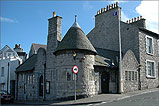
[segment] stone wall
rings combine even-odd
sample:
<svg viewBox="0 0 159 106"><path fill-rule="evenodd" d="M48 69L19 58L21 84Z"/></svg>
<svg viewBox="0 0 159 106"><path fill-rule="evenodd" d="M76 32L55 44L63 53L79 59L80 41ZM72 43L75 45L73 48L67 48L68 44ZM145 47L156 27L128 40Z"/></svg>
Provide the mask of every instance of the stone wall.
<svg viewBox="0 0 159 106"><path fill-rule="evenodd" d="M158 38L154 36L147 33L142 32L141 30L139 33L139 42L140 40L139 46L140 44L139 48L141 57L140 58L140 63L142 66L140 71L141 77L140 75L141 80L140 78L141 82L141 89L153 88L158 86L159 84L159 75L158 77L159 73L158 75L159 67L158 69L159 65L158 67L159 60L158 51L157 47L158 48L157 42ZM147 74L146 69L147 71L146 66L146 60L151 60L155 62L155 76L156 77L152 78L147 77L146 72ZM154 37L153 38L153 45L154 47L153 46L154 53L153 55L147 54L146 49L146 35Z"/></svg>
<svg viewBox="0 0 159 106"><path fill-rule="evenodd" d="M120 7L116 7L116 8L111 9L107 11L96 15L95 18L95 28L87 34L87 36L90 41L94 47L102 48L112 50L118 51L119 49L119 45L118 47L119 42L119 38L118 34L119 30L118 25L119 27L119 22L118 20L121 13ZM118 11L119 9L119 15L115 16L113 14Z"/></svg>
<svg viewBox="0 0 159 106"><path fill-rule="evenodd" d="M57 56L57 64L56 69L57 69L56 73L57 77L56 82L56 98L62 98L70 96L74 96L74 74L72 70L73 66L76 65L78 66L79 70L78 75L77 73L77 78L76 87L77 95L79 95L92 96L96 94L95 84L94 73L94 66L93 68L94 60L94 55L86 55L83 53L78 53L74 61L72 54L73 53L68 53L66 54L61 54ZM70 78L66 75L69 73L70 74Z"/></svg>
<svg viewBox="0 0 159 106"><path fill-rule="evenodd" d="M134 54L131 50L128 50L124 56L123 55L122 67L123 65L122 71L123 77L122 77L124 84L124 86L123 91L126 92L134 91L138 90L138 65L139 65L137 60L136 59L135 55Z"/></svg>

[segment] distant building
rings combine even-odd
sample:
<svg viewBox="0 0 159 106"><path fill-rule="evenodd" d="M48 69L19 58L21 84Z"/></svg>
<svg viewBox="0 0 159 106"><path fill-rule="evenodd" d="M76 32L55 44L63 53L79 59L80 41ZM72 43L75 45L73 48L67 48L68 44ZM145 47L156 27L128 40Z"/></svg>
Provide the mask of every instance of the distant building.
<svg viewBox="0 0 159 106"><path fill-rule="evenodd" d="M30 57L34 54L37 54L39 48L44 48L46 51L47 46L45 45L32 43L29 54L29 58Z"/></svg>
<svg viewBox="0 0 159 106"><path fill-rule="evenodd" d="M73 25L69 29L63 39L61 39L61 22L62 17L56 15L54 11L53 17L49 19L49 25L47 45L46 44L47 49L38 47L39 49L35 50L33 46L31 48L30 58L28 59L21 65L16 69L17 77L17 90L16 98L19 100L39 100L43 99L50 100L64 98L70 98L74 97L74 93L75 89L74 84L75 75L72 71L73 66L76 65L79 67L79 71L77 75L77 79L76 86L77 97L88 97L93 96L100 93L123 93L137 90L153 88L159 86L159 45L159 35L151 31L147 30L145 24L145 20L141 17L134 18L126 23L121 21L121 6L120 8L117 3L108 6L99 10L95 16L95 26L86 36L78 24L76 18ZM120 23L121 34L122 56L122 71L123 72L119 73L119 21Z"/></svg>
<svg viewBox="0 0 159 106"><path fill-rule="evenodd" d="M23 63L27 58L27 56L26 52L22 51L24 50L22 49L20 43L18 46L16 43L14 50L17 52L18 55L22 60Z"/></svg>
<svg viewBox="0 0 159 106"><path fill-rule="evenodd" d="M0 52L0 90L5 90L14 95L15 89L15 81L16 77L15 73L16 69L19 65L20 64L22 63L22 59L18 56L17 52L13 50L8 46L7 45L1 49Z"/></svg>

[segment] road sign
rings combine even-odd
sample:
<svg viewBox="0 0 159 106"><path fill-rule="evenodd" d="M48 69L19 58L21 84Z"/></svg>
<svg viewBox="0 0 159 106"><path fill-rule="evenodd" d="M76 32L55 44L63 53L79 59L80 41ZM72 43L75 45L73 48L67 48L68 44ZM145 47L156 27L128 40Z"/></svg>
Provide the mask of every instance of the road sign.
<svg viewBox="0 0 159 106"><path fill-rule="evenodd" d="M72 69L75 74L79 73L78 72L78 68L75 64Z"/></svg>

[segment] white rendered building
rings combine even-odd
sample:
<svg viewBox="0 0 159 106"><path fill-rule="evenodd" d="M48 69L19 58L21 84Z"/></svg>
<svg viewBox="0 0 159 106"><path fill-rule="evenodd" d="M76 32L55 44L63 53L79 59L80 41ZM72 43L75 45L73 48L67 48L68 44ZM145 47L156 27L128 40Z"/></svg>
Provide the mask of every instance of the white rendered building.
<svg viewBox="0 0 159 106"><path fill-rule="evenodd" d="M22 59L18 56L17 52L13 50L8 46L7 45L1 49L0 52L0 90L5 90L14 95L15 93L15 82L16 76L15 71L16 69L19 65L20 64L22 63Z"/></svg>

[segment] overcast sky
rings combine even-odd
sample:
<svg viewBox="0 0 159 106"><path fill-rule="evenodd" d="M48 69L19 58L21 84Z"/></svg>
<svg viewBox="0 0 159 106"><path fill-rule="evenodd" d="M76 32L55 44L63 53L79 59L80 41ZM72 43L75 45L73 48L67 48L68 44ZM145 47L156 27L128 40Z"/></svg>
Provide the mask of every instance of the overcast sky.
<svg viewBox="0 0 159 106"><path fill-rule="evenodd" d="M31 43L45 44L47 43L48 25L48 19L52 17L53 10L54 11L56 11L56 14L63 17L62 22L62 36L64 36L69 28L71 27L74 22L74 16L77 15L77 20L79 24L85 33L86 34L94 27L95 21L95 17L94 17L99 9L103 8L110 4L117 2L115 1L0 1L1 15L0 14L1 34L1 48L7 45L14 49L14 44L21 44L22 48L28 53L30 49ZM159 24L158 19L159 21L159 13L158 15L159 6L158 8L159 2L157 1L119 1L119 5L122 9L122 21L125 21L132 18L137 17L141 15L146 19L146 23L147 29L157 33L159 32L158 29Z"/></svg>

